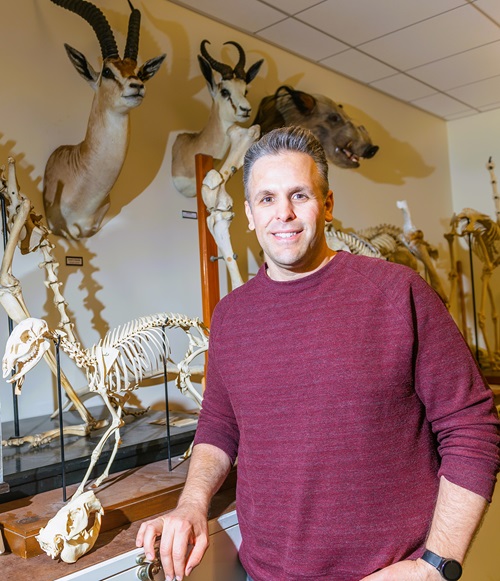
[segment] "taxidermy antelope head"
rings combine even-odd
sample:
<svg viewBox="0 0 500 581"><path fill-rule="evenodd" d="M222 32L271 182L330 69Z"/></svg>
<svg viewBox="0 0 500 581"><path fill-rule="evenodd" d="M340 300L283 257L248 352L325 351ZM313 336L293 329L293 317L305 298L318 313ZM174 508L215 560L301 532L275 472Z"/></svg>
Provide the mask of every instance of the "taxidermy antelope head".
<svg viewBox="0 0 500 581"><path fill-rule="evenodd" d="M346 113L341 105L322 95L314 95L299 91L287 86L281 86L276 90L275 94L264 98L261 102L254 123L260 125L262 134L266 133L275 128L285 126L298 125L308 128L321 143L330 162L341 168L357 168L361 158L372 158L380 148L373 144L367 131L364 126L357 126Z"/></svg>
<svg viewBox="0 0 500 581"><path fill-rule="evenodd" d="M204 129L197 133L183 133L178 135L172 149L172 174L175 187L179 192L188 197L196 196L195 169L194 156L199 153L209 155L218 160L222 159L229 148L230 140L227 131L232 124L249 121L252 107L246 97L248 86L257 74L263 62L262 58L255 63L245 73L245 65L246 57L243 49L238 43L231 41L224 43L235 46L239 54L239 60L234 68L211 57L206 48L206 43L210 44L208 40L202 40L200 47L200 53L198 59L201 71L206 81L213 101L209 119ZM215 79L214 72L219 75L219 80Z"/></svg>
<svg viewBox="0 0 500 581"><path fill-rule="evenodd" d="M82 53L65 43L66 52L77 72L87 81L95 93L88 122L85 139L78 145L62 145L51 154L45 169L43 198L47 220L54 234L74 239L90 237L98 231L110 204L109 193L122 168L128 144L129 111L141 104L145 94L145 82L155 75L164 59L164 55L148 60L138 69L137 62L141 13L129 3L131 11L124 57L120 58L112 30L104 15L96 6L84 0L51 0L52 2L81 16L93 27L100 45L103 63L100 71L95 71Z"/></svg>

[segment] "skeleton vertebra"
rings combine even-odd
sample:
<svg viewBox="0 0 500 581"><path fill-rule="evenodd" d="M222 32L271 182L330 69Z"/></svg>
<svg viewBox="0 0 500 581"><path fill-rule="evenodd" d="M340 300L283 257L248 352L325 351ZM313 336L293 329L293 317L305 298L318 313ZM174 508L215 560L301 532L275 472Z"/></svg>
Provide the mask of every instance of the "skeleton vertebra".
<svg viewBox="0 0 500 581"><path fill-rule="evenodd" d="M211 156L217 160L223 159L230 144L230 137L227 130L234 124L248 121L251 113L251 106L246 96L248 86L257 74L264 60L257 61L245 73L245 54L242 47L238 43L231 41L224 43L234 45L239 53L239 61L234 68L217 61L210 56L206 48L207 40L203 40L200 47L199 64L203 75L206 81L213 101L209 118L203 130L196 133L182 133L177 136L172 149L172 174L174 185L179 192L188 197L196 196L195 167L194 156L200 153ZM214 71L222 77L219 82L215 80Z"/></svg>
<svg viewBox="0 0 500 581"><path fill-rule="evenodd" d="M47 220L51 229L55 234L75 239L90 237L100 229L104 217L109 207L109 193L122 168L128 145L129 111L142 103L145 92L144 83L156 74L166 55L162 55L149 60L138 69L137 60L140 20L140 12L129 3L132 10L129 23L129 31L123 60L119 56L113 33L103 13L90 3L82 0L51 0L56 4L80 15L94 28L101 47L103 64L100 72L95 71L82 53L65 44L69 58L78 72L90 85L95 92L85 138L80 144L59 146L51 155L45 168L43 197Z"/></svg>
<svg viewBox="0 0 500 581"><path fill-rule="evenodd" d="M321 143L330 162L339 167L346 168L358 168L360 158L372 158L378 150L378 146L373 145L366 129L362 126L356 126L345 112L342 106L322 95L312 95L292 88L288 86L281 86L276 90L275 94L264 98L261 102L254 123L260 125L263 134L275 128L293 125L299 125L310 129Z"/></svg>
<svg viewBox="0 0 500 581"><path fill-rule="evenodd" d="M60 509L56 515L39 532L36 538L44 552L54 559L59 558L67 563L73 563L92 548L97 540L101 525L101 521L104 511L100 502L92 491L88 491L74 498Z"/></svg>

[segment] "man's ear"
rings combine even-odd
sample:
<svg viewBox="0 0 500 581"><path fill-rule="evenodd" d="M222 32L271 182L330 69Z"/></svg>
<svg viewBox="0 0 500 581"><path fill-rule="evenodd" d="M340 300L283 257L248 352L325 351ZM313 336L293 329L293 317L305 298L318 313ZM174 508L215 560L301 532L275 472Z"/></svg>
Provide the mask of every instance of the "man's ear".
<svg viewBox="0 0 500 581"><path fill-rule="evenodd" d="M244 203L245 211L249 224L249 228L251 231L255 230L255 226L251 209L249 202L246 199Z"/></svg>
<svg viewBox="0 0 500 581"><path fill-rule="evenodd" d="M326 197L325 202L325 221L330 223L333 219L334 198L332 190L329 190Z"/></svg>

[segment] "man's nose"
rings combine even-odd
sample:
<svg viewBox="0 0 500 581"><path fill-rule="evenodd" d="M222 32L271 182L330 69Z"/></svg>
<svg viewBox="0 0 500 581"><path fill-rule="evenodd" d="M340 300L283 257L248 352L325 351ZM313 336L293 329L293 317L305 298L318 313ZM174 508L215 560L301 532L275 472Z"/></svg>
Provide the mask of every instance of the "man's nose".
<svg viewBox="0 0 500 581"><path fill-rule="evenodd" d="M295 215L292 202L288 199L280 200L277 205L277 218L284 222L292 220L295 218Z"/></svg>

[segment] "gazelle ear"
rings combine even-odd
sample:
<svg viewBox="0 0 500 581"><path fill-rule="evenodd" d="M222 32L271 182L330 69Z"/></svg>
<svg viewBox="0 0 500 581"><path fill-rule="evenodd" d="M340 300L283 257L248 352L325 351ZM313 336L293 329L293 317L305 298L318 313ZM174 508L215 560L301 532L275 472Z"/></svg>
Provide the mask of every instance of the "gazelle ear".
<svg viewBox="0 0 500 581"><path fill-rule="evenodd" d="M88 62L85 56L80 52L69 45L68 44L64 44L66 51L71 62L77 71L92 87L95 90L98 81L99 75Z"/></svg>
<svg viewBox="0 0 500 581"><path fill-rule="evenodd" d="M210 92L213 96L216 88L216 84L211 66L206 59L199 55L198 56L198 60L201 71L207 83Z"/></svg>
<svg viewBox="0 0 500 581"><path fill-rule="evenodd" d="M251 66L246 74L245 83L250 84L251 82L255 77L259 71L264 61L263 58L255 63Z"/></svg>
<svg viewBox="0 0 500 581"><path fill-rule="evenodd" d="M143 64L138 71L137 76L144 82L153 77L158 71L162 63L166 57L166 53L159 56L151 59L150 59Z"/></svg>

